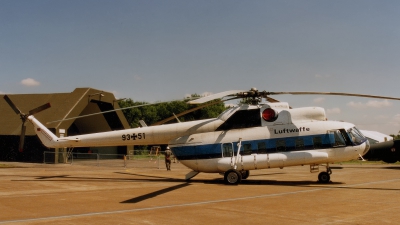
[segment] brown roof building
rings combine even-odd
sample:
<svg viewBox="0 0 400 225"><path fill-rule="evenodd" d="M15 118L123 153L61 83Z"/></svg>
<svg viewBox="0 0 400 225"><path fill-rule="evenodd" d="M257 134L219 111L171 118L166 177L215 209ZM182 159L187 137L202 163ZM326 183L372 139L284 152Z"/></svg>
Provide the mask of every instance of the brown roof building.
<svg viewBox="0 0 400 225"><path fill-rule="evenodd" d="M115 109L119 109L118 101L112 93L91 88L76 88L73 92L69 93L35 94L9 94L8 97L23 113L27 113L31 110L46 103L50 103L51 107L36 114L34 116L58 136L65 131L64 136L70 136L74 135L108 131L126 129L130 127L124 115L120 110L102 114L99 112L103 112ZM20 118L8 104L4 99L4 95L0 95L0 161L26 161L30 162L43 161L43 152L49 150L41 144L41 143L34 132L32 124L27 122L25 142L23 152L18 151L19 140L22 122ZM101 152L109 154L127 154L127 146L113 146L115 147L95 148L91 149L85 148L76 149L75 152ZM83 115L99 113L98 114L81 118L75 118ZM65 120L69 118L73 119Z"/></svg>

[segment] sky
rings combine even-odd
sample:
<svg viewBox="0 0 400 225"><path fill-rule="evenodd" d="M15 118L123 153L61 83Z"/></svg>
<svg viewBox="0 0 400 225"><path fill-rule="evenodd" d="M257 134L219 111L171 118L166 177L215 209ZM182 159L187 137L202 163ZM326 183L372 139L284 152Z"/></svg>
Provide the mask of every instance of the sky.
<svg viewBox="0 0 400 225"><path fill-rule="evenodd" d="M190 94L199 94L203 95L231 90L248 90L253 87L268 91L311 91L340 92L399 97L400 74L400 1L394 0L321 0L265 0L259 1L217 0L190 1L182 0L126 0L1 0L0 5L0 94L52 93L71 92L78 87L89 87L114 93L117 98L130 98L136 101L154 102L181 99ZM400 130L400 101L351 97L329 96L304 96L281 95L272 97L296 107L316 106L325 108L329 120L341 120L353 123L361 129L378 131L387 134L397 134Z"/></svg>

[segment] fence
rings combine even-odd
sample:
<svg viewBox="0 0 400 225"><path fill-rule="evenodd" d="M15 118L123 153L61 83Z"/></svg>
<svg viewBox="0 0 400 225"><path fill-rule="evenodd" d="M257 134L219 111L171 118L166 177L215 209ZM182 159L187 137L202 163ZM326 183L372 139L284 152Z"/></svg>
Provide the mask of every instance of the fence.
<svg viewBox="0 0 400 225"><path fill-rule="evenodd" d="M129 155L117 154L86 153L62 152L44 151L43 163L48 164L53 164L57 163L82 165L93 166L116 167L143 168L156 168L160 169L161 161L163 164L164 160L163 155L153 155L148 151L139 151L129 152Z"/></svg>

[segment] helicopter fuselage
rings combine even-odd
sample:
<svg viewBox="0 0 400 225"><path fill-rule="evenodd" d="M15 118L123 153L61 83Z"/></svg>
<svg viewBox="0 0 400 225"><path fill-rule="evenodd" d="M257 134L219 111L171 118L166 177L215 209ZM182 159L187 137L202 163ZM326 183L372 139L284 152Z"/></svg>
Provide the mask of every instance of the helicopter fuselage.
<svg viewBox="0 0 400 225"><path fill-rule="evenodd" d="M350 130L356 129L353 124L333 121L316 122L298 124L269 126L254 128L248 128L225 131L217 131L190 135L178 138L170 142L170 146L174 154L180 161L183 164L195 171L212 173L217 172L224 172L234 167L238 170L249 170L271 168L281 168L289 166L318 164L340 162L358 158L366 153L369 147L369 142L365 139L359 138L358 142L351 140Z"/></svg>
<svg viewBox="0 0 400 225"><path fill-rule="evenodd" d="M280 102L260 105L243 105L228 109L217 118L188 122L146 127L58 138L36 119L32 116L27 117L34 125L34 129L44 145L51 148L108 146L169 144L173 153L182 164L197 172L222 173L230 170L241 171L269 168L281 168L289 166L326 164L355 159L365 154L369 148L368 140L358 130L353 124L339 121L327 121L324 108L312 107L290 109L287 103Z"/></svg>

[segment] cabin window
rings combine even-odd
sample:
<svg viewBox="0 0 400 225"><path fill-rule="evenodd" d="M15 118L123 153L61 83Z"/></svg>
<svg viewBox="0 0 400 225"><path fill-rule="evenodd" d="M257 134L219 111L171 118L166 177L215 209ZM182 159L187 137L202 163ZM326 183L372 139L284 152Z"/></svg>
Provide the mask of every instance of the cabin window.
<svg viewBox="0 0 400 225"><path fill-rule="evenodd" d="M237 111L231 116L222 124L216 129L217 131L235 129L247 128L256 127L260 127L261 125L261 119L260 110L258 109L252 109L250 110L241 110Z"/></svg>
<svg viewBox="0 0 400 225"><path fill-rule="evenodd" d="M258 154L266 153L267 152L266 147L266 143L264 142L258 142Z"/></svg>
<svg viewBox="0 0 400 225"><path fill-rule="evenodd" d="M314 149L321 149L322 147L322 138L320 137L313 137L313 143Z"/></svg>
<svg viewBox="0 0 400 225"><path fill-rule="evenodd" d="M244 144L243 147L243 155L251 155L252 153L252 148L251 144Z"/></svg>
<svg viewBox="0 0 400 225"><path fill-rule="evenodd" d="M282 152L286 151L286 145L285 140L277 140L276 143L276 148L277 152Z"/></svg>
<svg viewBox="0 0 400 225"><path fill-rule="evenodd" d="M232 157L233 155L233 144L231 143L225 143L223 144L222 145L222 157Z"/></svg>
<svg viewBox="0 0 400 225"><path fill-rule="evenodd" d="M305 149L304 144L304 140L302 138L298 138L297 140L296 138L295 145L295 149L297 150L301 150Z"/></svg>

